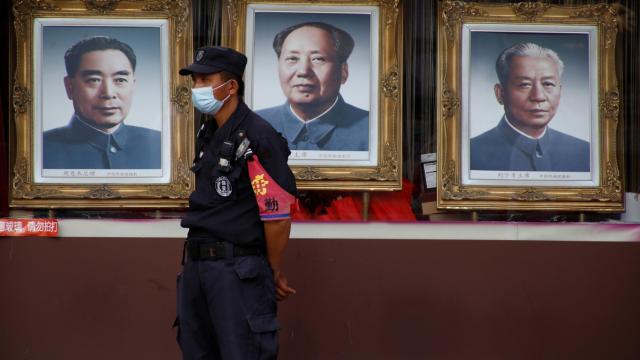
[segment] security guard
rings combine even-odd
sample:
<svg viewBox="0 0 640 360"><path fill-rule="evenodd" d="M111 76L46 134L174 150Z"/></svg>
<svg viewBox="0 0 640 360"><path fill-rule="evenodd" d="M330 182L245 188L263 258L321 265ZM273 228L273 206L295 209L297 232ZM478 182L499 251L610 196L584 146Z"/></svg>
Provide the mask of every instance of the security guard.
<svg viewBox="0 0 640 360"><path fill-rule="evenodd" d="M192 98L194 105L200 112L214 117L202 123L197 136L196 155L192 169L196 175L196 187L189 200L189 209L182 222L183 227L189 228L183 259L183 271L178 282L178 340L185 359L276 359L278 350L277 335L276 300L282 300L295 293L280 268L282 254L289 237L290 225L289 209L296 196L295 179L287 164L289 152L286 140L265 121L248 108L242 99L243 85L242 77L247 61L244 55L232 49L221 47L205 47L197 50L194 63L180 70L180 75L190 75L193 81Z"/></svg>

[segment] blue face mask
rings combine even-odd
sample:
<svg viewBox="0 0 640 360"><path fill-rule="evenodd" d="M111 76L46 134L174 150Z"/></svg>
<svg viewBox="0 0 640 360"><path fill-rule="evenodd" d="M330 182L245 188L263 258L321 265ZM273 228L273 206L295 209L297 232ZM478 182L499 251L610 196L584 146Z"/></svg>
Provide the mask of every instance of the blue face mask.
<svg viewBox="0 0 640 360"><path fill-rule="evenodd" d="M196 109L197 109L202 113L212 115L216 114L224 104L224 103L230 96L230 94L222 100L216 99L213 93L214 91L228 83L230 80L212 89L210 86L208 86L197 88L192 88L192 101Z"/></svg>

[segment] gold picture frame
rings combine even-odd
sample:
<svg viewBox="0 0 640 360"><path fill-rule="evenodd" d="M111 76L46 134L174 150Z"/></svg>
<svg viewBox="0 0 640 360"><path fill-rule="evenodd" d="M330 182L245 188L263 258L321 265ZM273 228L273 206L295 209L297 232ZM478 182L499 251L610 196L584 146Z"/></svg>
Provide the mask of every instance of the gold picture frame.
<svg viewBox="0 0 640 360"><path fill-rule="evenodd" d="M15 119L15 164L12 174L10 206L16 208L107 208L136 207L141 208L184 207L193 188L194 178L190 170L193 155L194 131L189 78L178 76L178 70L191 62L192 43L191 1L151 0L132 1L48 0L15 0L14 5L17 58L13 96ZM130 46L135 54L133 63L135 90L124 120L128 127L148 127L146 134L156 134L149 142L155 147L136 152L141 159L134 164L130 159L116 166L109 162L108 166L73 160L83 157L72 151L48 151L65 147L52 147L44 135L50 130L63 129L75 121L77 112L66 87L65 52L83 39L105 36L116 38ZM107 149L114 153L122 150L112 145ZM55 153L57 164L49 162Z"/></svg>
<svg viewBox="0 0 640 360"><path fill-rule="evenodd" d="M461 210L519 210L620 212L624 210L623 173L620 149L622 140L619 136L621 98L616 79L615 56L616 36L618 25L615 7L605 4L574 6L551 5L540 2L525 2L506 4L446 1L439 3L438 33L437 92L438 185L437 207L442 209ZM557 133L554 128L565 126L564 132L582 140L570 140L578 144L588 144L579 149L589 149L578 153L579 161L572 155L562 162L561 154L550 160L553 165L535 165L535 160L519 162L514 149L501 144L514 144L513 140L503 142L492 135L501 124L509 125L505 95L507 87L502 87L496 74L497 60L501 52L515 44L533 43L554 50L560 59L564 58L564 74L560 69L562 99L552 112L548 108L538 111L552 113L543 135ZM513 134L510 139L522 138L515 126L503 131ZM543 158L545 154L553 154L548 148L543 152L534 146L536 158ZM509 114L515 114L512 101L509 97Z"/></svg>
<svg viewBox="0 0 640 360"><path fill-rule="evenodd" d="M278 83L278 58L271 47L275 34L286 27L311 21L324 22L343 29L354 37L355 47L347 62L349 69L349 79L340 87L340 96L346 101L368 111L368 130L353 133L353 142L361 136L368 140L367 145L354 151L344 150L353 143L328 150L324 149L293 148L289 161L300 189L372 190L396 190L401 188L402 170L402 132L401 128L402 108L402 0L344 1L330 0L309 2L290 0L273 1L255 0L226 0L223 5L222 43L247 54L248 62L245 74L246 91L245 98L248 105L270 121L261 111L261 106L281 107L286 100ZM356 102L361 95L361 106Z"/></svg>

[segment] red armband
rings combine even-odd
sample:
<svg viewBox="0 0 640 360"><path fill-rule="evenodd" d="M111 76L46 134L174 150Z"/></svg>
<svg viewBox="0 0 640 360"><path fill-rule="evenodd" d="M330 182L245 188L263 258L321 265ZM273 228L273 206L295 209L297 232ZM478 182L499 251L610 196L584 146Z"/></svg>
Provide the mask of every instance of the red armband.
<svg viewBox="0 0 640 360"><path fill-rule="evenodd" d="M266 171L259 161L258 157L254 154L248 162L248 171L252 186L259 208L260 218L264 221L285 219L290 218L290 210L291 206L295 201L295 197L282 188Z"/></svg>

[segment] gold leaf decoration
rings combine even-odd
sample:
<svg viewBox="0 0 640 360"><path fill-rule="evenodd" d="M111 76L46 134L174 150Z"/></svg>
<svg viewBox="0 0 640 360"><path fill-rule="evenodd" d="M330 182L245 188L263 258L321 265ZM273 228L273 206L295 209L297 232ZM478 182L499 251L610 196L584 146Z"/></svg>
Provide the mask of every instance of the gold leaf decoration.
<svg viewBox="0 0 640 360"><path fill-rule="evenodd" d="M86 197L90 199L112 199L122 197L119 193L113 190L106 184L102 184L97 186L90 188L88 192L86 193Z"/></svg>
<svg viewBox="0 0 640 360"><path fill-rule="evenodd" d="M595 200L604 201L620 201L623 195L622 192L622 182L620 178L620 173L617 167L615 166L609 161L607 165L605 170L604 185L591 199Z"/></svg>
<svg viewBox="0 0 640 360"><path fill-rule="evenodd" d="M618 91L611 91L606 93L603 99L601 100L600 105L601 110L606 118L611 118L617 121L619 115L620 101L620 97Z"/></svg>
<svg viewBox="0 0 640 360"><path fill-rule="evenodd" d="M398 155L395 150L396 148L395 143L391 142L387 142L384 147L383 155L383 159L381 162L382 166L378 168L376 172L372 173L368 179L372 179L382 181L397 179L399 177L398 172L398 160L397 162Z"/></svg>
<svg viewBox="0 0 640 360"><path fill-rule="evenodd" d="M25 198L25 195L28 191L26 183L27 173L27 163L26 158L20 158L16 160L14 168L14 174L12 183L13 195L14 198Z"/></svg>
<svg viewBox="0 0 640 360"><path fill-rule="evenodd" d="M548 195L534 187L531 187L522 192L516 193L512 195L512 200L523 201L532 201L551 200L554 198Z"/></svg>
<svg viewBox="0 0 640 360"><path fill-rule="evenodd" d="M176 178L177 179L175 183L171 185L168 189L158 192L158 196L165 196L171 198L187 198L192 191L190 179L191 173L190 167L184 159L180 158L177 163Z"/></svg>
<svg viewBox="0 0 640 360"><path fill-rule="evenodd" d="M382 5L385 9L386 15L386 20L385 22L386 26L389 26L395 22L398 16L399 12L399 0L382 0Z"/></svg>
<svg viewBox="0 0 640 360"><path fill-rule="evenodd" d="M325 179L327 178L322 175L315 169L311 167L305 167L307 168L303 168L296 172L295 176L297 180L318 180Z"/></svg>
<svg viewBox="0 0 640 360"><path fill-rule="evenodd" d="M178 86L174 94L171 98L171 102L175 104L178 112L183 113L187 113L190 107L191 91L189 87L185 86Z"/></svg>
<svg viewBox="0 0 640 360"><path fill-rule="evenodd" d="M582 18L595 19L598 23L598 24L604 28L605 40L605 48L609 48L614 42L616 38L618 29L618 16L616 8L614 6L602 3L604 4L589 5L585 8L574 12L571 17L576 18Z"/></svg>
<svg viewBox="0 0 640 360"><path fill-rule="evenodd" d="M14 0L13 11L15 19L14 22L14 26L18 37L24 36L25 26L28 26L29 18L35 11L55 11L60 9L49 1L45 0Z"/></svg>
<svg viewBox="0 0 640 360"><path fill-rule="evenodd" d="M513 10L516 15L523 18L527 21L531 22L535 21L537 17L541 16L550 6L549 4L538 2L519 2L521 3L511 4Z"/></svg>
<svg viewBox="0 0 640 360"><path fill-rule="evenodd" d="M229 21L232 26L232 27L236 27L238 22L238 12L239 14L238 5L238 1L236 0L227 0L226 4L228 16L229 16Z"/></svg>
<svg viewBox="0 0 640 360"><path fill-rule="evenodd" d="M52 197L61 194L55 187L38 187L28 183L28 163L26 158L21 157L16 160L14 168L14 175L12 183L13 195L13 199L28 199Z"/></svg>
<svg viewBox="0 0 640 360"><path fill-rule="evenodd" d="M142 9L145 11L161 11L168 12L170 16L175 23L176 33L178 39L182 39L182 35L186 28L187 21L190 9L186 1L182 0L154 0L154 2L147 5Z"/></svg>
<svg viewBox="0 0 640 360"><path fill-rule="evenodd" d="M399 96L399 88L400 78L398 68L397 66L394 66L384 77L382 81L382 88L385 95L386 96L397 100Z"/></svg>
<svg viewBox="0 0 640 360"><path fill-rule="evenodd" d="M117 8L118 4L122 0L83 0L84 3L87 10L94 11L98 12L100 14L104 14L109 11L113 11Z"/></svg>
<svg viewBox="0 0 640 360"><path fill-rule="evenodd" d="M473 5L469 5L462 1L445 1L443 5L443 18L445 26L445 31L451 46L454 39L455 29L459 24L464 16L487 16L486 12Z"/></svg>
<svg viewBox="0 0 640 360"><path fill-rule="evenodd" d="M29 105L32 101L32 99L28 89L18 84L14 84L13 91L13 105L16 113L21 114L25 113L27 110Z"/></svg>
<svg viewBox="0 0 640 360"><path fill-rule="evenodd" d="M447 87L445 87L442 97L442 108L444 120L453 117L457 112L460 106L460 101L456 94Z"/></svg>
<svg viewBox="0 0 640 360"><path fill-rule="evenodd" d="M456 164L455 160L450 160L447 165L441 186L442 194L442 198L445 200L454 200L473 199L488 194L484 191L470 191L461 189L459 182L456 175Z"/></svg>

